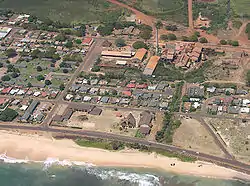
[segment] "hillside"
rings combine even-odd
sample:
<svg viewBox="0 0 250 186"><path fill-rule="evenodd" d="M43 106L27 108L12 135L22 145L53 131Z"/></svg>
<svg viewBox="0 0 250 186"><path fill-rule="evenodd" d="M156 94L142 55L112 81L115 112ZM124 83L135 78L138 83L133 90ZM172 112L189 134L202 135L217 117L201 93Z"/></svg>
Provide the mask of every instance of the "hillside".
<svg viewBox="0 0 250 186"><path fill-rule="evenodd" d="M59 20L65 22L79 21L84 22L103 22L117 20L122 13L122 9L121 8L109 3L104 0L70 0L72 1L66 0L0 0L0 8L4 9L8 8L19 12L24 12L33 14L42 18L48 17L53 20Z"/></svg>

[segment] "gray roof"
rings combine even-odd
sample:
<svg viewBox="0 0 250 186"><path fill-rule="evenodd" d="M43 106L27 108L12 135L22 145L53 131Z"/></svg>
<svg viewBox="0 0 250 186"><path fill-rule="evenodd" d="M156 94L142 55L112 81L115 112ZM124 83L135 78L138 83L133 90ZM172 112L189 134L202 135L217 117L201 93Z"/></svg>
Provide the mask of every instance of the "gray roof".
<svg viewBox="0 0 250 186"><path fill-rule="evenodd" d="M38 105L39 103L39 101L35 100L33 100L31 104L29 106L24 114L21 118L21 120L26 120L27 121L30 117L30 116L34 111Z"/></svg>
<svg viewBox="0 0 250 186"><path fill-rule="evenodd" d="M101 98L101 102L106 103L109 101L109 97L104 96L104 97Z"/></svg>
<svg viewBox="0 0 250 186"><path fill-rule="evenodd" d="M153 118L152 117L151 113L148 111L143 111L140 115L140 119L138 125L139 126L143 125L147 125L151 127L152 126L151 122Z"/></svg>
<svg viewBox="0 0 250 186"><path fill-rule="evenodd" d="M194 86L193 87L189 87L187 91L187 95L190 97L203 97L204 95L204 87L200 87Z"/></svg>

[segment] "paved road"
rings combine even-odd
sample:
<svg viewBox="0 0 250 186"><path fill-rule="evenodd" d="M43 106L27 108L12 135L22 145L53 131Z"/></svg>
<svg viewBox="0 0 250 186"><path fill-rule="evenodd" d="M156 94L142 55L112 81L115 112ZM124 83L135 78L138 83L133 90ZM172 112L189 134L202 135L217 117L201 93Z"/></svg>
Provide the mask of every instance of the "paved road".
<svg viewBox="0 0 250 186"><path fill-rule="evenodd" d="M181 154L190 155L188 156L196 157L200 160L202 160L212 162L222 166L242 172L249 174L250 174L250 165L239 162L235 160L232 160L214 156L185 149L169 145L163 144L158 143L150 141L147 141L143 139L134 138L127 136L125 136L109 133L100 132L83 130L77 130L61 128L56 128L48 127L50 128L35 126L14 125L8 124L0 124L0 129L4 129L19 130L40 131L57 133L58 134L62 134L66 136L69 135L75 135L87 137L94 137L98 138L114 140L131 143L137 143L151 147Z"/></svg>
<svg viewBox="0 0 250 186"><path fill-rule="evenodd" d="M47 126L51 123L54 113L57 109L60 103L63 103L63 99L70 87L76 79L81 71L86 70L90 70L91 66L93 65L95 60L100 52L101 48L101 43L102 45L103 40L96 40L89 49L88 53L87 54L84 58L83 61L71 77L70 81L66 83L66 84L65 88L57 98L55 101L55 105L51 111L47 116L43 122L43 125L49 127Z"/></svg>
<svg viewBox="0 0 250 186"><path fill-rule="evenodd" d="M199 117L201 118L197 118L198 122L199 120L200 122L206 129L214 139L215 142L218 147L222 150L226 157L227 158L231 159L235 159L234 156L231 155L226 148L224 144L224 141L219 140L222 139L218 136L216 134L210 126L205 122L203 118Z"/></svg>

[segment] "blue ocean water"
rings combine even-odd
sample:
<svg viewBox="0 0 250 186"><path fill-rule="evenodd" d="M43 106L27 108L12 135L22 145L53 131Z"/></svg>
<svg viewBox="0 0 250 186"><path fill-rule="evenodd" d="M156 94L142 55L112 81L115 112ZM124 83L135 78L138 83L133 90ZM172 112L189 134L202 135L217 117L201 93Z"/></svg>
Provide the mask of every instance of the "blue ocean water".
<svg viewBox="0 0 250 186"><path fill-rule="evenodd" d="M98 167L82 163L77 163L73 164L69 162L63 162L59 163L51 159L45 162L33 163L20 161L16 164L15 161L1 162L0 165L0 186L250 186L250 183L233 180L222 180L196 177L179 175L147 169L126 169L118 168Z"/></svg>

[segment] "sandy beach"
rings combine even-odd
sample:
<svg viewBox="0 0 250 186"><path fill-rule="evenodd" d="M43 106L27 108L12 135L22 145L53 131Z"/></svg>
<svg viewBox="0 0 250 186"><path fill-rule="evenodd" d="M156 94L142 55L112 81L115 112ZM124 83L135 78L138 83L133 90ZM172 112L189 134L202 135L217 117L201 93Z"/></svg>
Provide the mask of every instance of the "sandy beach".
<svg viewBox="0 0 250 186"><path fill-rule="evenodd" d="M0 131L0 153L6 153L8 157L13 157L19 159L27 159L37 161L43 161L49 158L59 158L60 160L79 161L90 163L100 166L130 167L154 168L174 173L206 177L210 177L226 179L237 178L250 180L250 175L242 173L229 169L224 168L207 162L198 162L192 163L182 162L174 158L170 158L153 153L149 154L131 150L125 150L118 152L112 152L100 149L80 147L71 140L63 139L65 140L56 140L47 136L31 135L5 131ZM175 163L175 166L171 166L172 163Z"/></svg>

